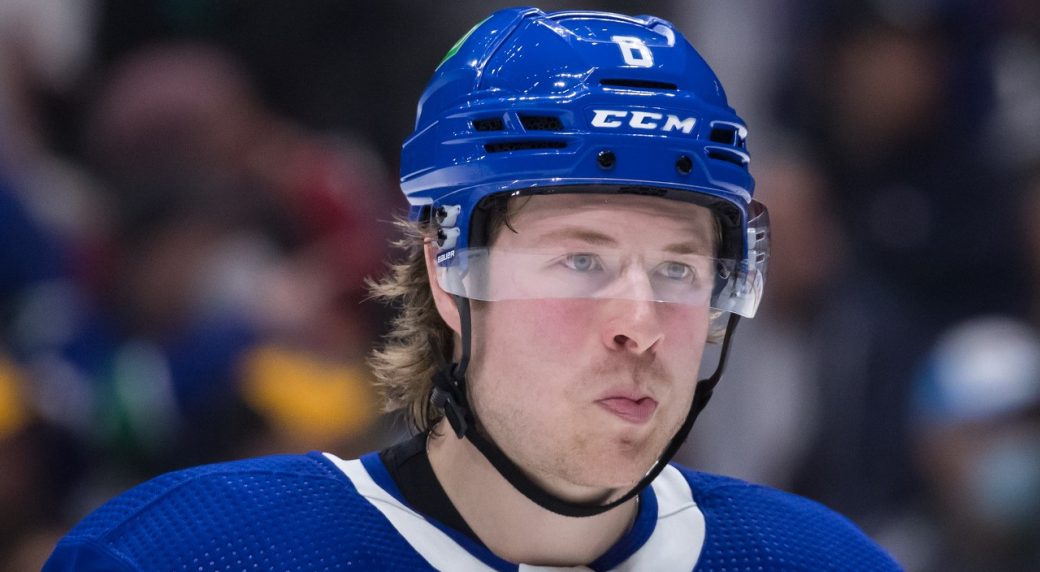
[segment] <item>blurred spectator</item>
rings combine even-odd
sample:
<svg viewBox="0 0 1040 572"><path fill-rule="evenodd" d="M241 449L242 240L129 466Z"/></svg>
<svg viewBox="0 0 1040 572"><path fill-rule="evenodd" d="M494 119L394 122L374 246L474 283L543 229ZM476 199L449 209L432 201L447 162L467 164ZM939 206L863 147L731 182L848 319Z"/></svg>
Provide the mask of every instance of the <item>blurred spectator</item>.
<svg viewBox="0 0 1040 572"><path fill-rule="evenodd" d="M253 91L243 69L233 57L216 47L199 43L180 43L153 46L137 51L116 67L90 115L85 143L88 154L113 183L124 224L159 214L172 203L180 202L208 212L225 226L259 230L274 242L273 248L302 255L301 262L312 256L332 263L338 288L348 288L354 296L361 291L361 278L378 269L383 252L384 227L377 223L388 212L389 180L376 157L360 141L316 135L268 111Z"/></svg>
<svg viewBox="0 0 1040 572"><path fill-rule="evenodd" d="M986 317L970 320L945 333L930 356L916 387L913 415L919 462L930 492L917 515L905 517L902 527L889 533L910 570L955 572L1000 570L1006 572L1025 572L1040 569L1040 339L1034 329L1013 319Z"/></svg>
<svg viewBox="0 0 1040 572"><path fill-rule="evenodd" d="M809 17L796 66L784 99L783 116L790 125L805 132L813 149L821 158L836 194L835 203L860 267L891 285L917 316L935 332L957 320L981 312L1016 311L1012 298L986 287L996 279L1011 288L1024 288L1006 246L1012 238L1008 227L992 222L1012 218L1011 197L1006 176L987 160L982 135L993 105L993 79L987 60L995 35L991 8L984 2L910 2L901 8L890 2L859 0L826 5L810 1L802 12Z"/></svg>
<svg viewBox="0 0 1040 572"><path fill-rule="evenodd" d="M1035 222L1040 212L1040 170L1024 170L1019 188L1019 217L1010 225L1022 238L1017 249L1026 261L1024 273L1034 284L1027 301L1033 311L1018 317L988 315L965 320L944 332L923 363L914 385L914 397L909 410L917 464L926 485L925 494L912 501L889 524L883 534L891 549L913 571L972 571L976 570L1029 571L1040 568L1040 332L1040 295L1036 294L1040 279L1040 237Z"/></svg>
<svg viewBox="0 0 1040 572"><path fill-rule="evenodd" d="M389 178L363 141L314 134L266 110L235 58L203 42L151 46L129 55L105 76L87 113L83 135L86 158L104 182L90 198L109 209L84 248L62 250L74 235L38 232L26 208L12 208L29 200L0 187L4 265L0 275L5 320L10 317L0 349L9 344L21 364L17 385L46 426L77 431L81 440L71 447L90 456L90 471L62 482L63 494L54 494L37 474L59 450L55 442L14 431L0 438L0 452L24 452L29 443L40 443L39 463L26 463L0 499L22 502L50 493L56 505L40 515L75 520L118 489L174 467L267 452L320 448L342 451L371 449L378 410L362 360L378 331L380 314L359 304L365 295L363 277L379 269L384 253ZM0 560L37 558L44 523L10 503L0 535ZM21 422L9 408L0 410L10 424ZM29 298L21 292L36 282L42 285Z"/></svg>
<svg viewBox="0 0 1040 572"><path fill-rule="evenodd" d="M148 397L129 398L133 403L153 402L145 408L151 427L130 426L127 435L164 440L154 420L168 419L168 432L190 444L175 460L178 465L227 456L226 446L255 446L258 428L226 408L247 407L247 413L277 429L309 427L314 438L314 426L300 421L316 413L296 400L274 405L257 394L307 393L315 376L329 381L321 394L350 402L323 401L335 411L353 414L335 427L325 422L325 440L355 437L374 420L374 403L364 371L342 376L332 374L361 361L376 330L375 317L361 307L363 277L377 269L383 255L384 232L378 218L385 208L387 179L364 144L313 134L271 113L253 91L245 72L233 57L216 47L199 42L150 45L115 65L88 118L86 136L89 156L112 184L117 224L108 252L108 270L96 286L117 345L114 371L131 379L111 383ZM251 364L258 360L283 374L281 391L258 381L264 369ZM214 437L224 428L231 443Z"/></svg>

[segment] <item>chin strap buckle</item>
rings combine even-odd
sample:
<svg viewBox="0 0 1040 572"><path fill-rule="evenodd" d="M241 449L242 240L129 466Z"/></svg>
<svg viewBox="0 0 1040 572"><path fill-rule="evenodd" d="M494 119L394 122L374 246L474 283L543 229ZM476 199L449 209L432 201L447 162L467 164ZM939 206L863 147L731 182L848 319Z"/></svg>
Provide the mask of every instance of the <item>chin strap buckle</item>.
<svg viewBox="0 0 1040 572"><path fill-rule="evenodd" d="M447 366L440 369L433 377L433 383L434 387L431 396L431 401L433 405L442 411L459 439L465 436L471 425L468 404L458 379L454 375L456 367L452 366Z"/></svg>

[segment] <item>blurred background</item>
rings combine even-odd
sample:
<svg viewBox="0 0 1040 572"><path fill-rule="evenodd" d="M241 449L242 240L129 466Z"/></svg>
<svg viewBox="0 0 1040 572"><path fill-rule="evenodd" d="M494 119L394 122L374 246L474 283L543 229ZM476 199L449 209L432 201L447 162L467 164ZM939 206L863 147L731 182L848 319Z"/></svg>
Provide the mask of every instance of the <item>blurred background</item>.
<svg viewBox="0 0 1040 572"><path fill-rule="evenodd" d="M381 414L362 359L385 327L388 310L365 300L364 277L382 272L393 215L405 212L396 181L399 145L410 131L419 94L441 57L460 35L506 1L0 0L0 570L37 570L62 533L105 499L160 472L206 462L277 452L328 450L348 458L397 440L404 427ZM680 457L686 464L792 490L822 502L853 519L912 571L1040 570L1040 227L1040 89L1040 4L1032 0L849 0L607 1L542 2L542 9L585 8L660 15L681 28L721 77L734 107L749 123L753 173L775 224L769 284L759 318L741 323L728 373Z"/></svg>

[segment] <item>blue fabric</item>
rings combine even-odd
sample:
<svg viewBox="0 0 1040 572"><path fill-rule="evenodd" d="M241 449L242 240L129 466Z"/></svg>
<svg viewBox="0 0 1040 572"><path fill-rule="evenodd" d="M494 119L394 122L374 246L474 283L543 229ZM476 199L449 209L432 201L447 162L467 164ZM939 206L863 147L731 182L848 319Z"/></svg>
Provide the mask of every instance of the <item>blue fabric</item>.
<svg viewBox="0 0 1040 572"><path fill-rule="evenodd" d="M429 570L429 565L401 537L374 507L360 497L348 479L319 453L302 456L277 456L201 467L164 475L128 491L86 518L63 539L44 568L46 572L70 570L190 570L195 571L256 570L320 571L325 570Z"/></svg>
<svg viewBox="0 0 1040 572"><path fill-rule="evenodd" d="M737 572L794 570L805 571L896 571L902 568L850 521L820 504L799 496L729 478L682 469L694 493L694 498L705 517L707 537L695 570Z"/></svg>
<svg viewBox="0 0 1040 572"><path fill-rule="evenodd" d="M161 476L122 494L87 517L60 542L44 568L45 572L96 570L184 570L203 571L242 570L431 570L430 566L374 507L362 498L342 472L318 452L305 455L268 457L194 468ZM707 535L696 571L845 570L899 570L898 566L849 521L818 504L793 495L731 479L682 469L706 518ZM367 456L363 462L378 483L394 493L376 456ZM646 533L638 523L620 543L643 543L632 538ZM516 567L495 557L496 568L516 571ZM627 554L630 547L614 547L597 564L622 550Z"/></svg>

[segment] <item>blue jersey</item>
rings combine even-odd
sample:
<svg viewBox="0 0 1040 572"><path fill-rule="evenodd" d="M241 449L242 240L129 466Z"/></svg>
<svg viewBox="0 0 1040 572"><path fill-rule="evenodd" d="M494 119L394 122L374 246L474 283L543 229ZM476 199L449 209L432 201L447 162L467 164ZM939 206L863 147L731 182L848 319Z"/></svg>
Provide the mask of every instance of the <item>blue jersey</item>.
<svg viewBox="0 0 1040 572"><path fill-rule="evenodd" d="M291 571L381 570L520 571L548 569L505 561L474 539L416 511L406 502L377 453L347 462L328 454L313 452L307 455L277 456L205 466L162 475L115 498L83 520L59 543L43 571L207 571L268 570ZM579 570L726 571L821 570L899 570L899 566L849 521L815 502L773 489L670 465L640 496L639 509L632 528L600 558Z"/></svg>

